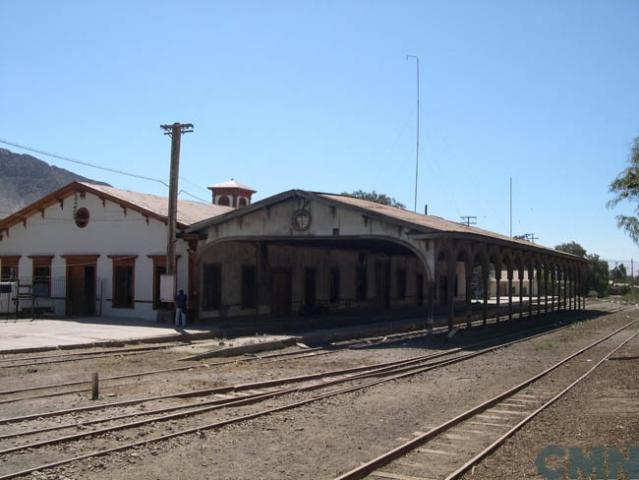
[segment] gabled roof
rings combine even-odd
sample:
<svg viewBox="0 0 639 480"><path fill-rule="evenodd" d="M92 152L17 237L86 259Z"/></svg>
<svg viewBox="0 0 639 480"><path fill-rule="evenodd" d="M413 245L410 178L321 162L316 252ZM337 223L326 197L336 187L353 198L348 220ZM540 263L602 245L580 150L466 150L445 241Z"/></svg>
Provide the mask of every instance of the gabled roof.
<svg viewBox="0 0 639 480"><path fill-rule="evenodd" d="M22 221L26 218L54 204L76 192L86 192L94 194L103 200L107 200L161 221L166 222L168 214L168 198L155 195L125 190L107 186L75 181L51 193L0 221L0 229L6 229ZM179 227L184 229L193 224L232 211L231 207L222 206L185 200L178 200L177 222Z"/></svg>
<svg viewBox="0 0 639 480"><path fill-rule="evenodd" d="M558 251L552 248L471 226L448 220L437 216L420 214L407 210L353 197L352 196L300 190L290 190L254 203L247 207L196 223L189 228L190 232L200 231L212 225L219 224L236 217L242 216L274 204L279 203L294 197L303 197L340 205L357 210L363 214L389 221L396 222L411 229L413 233L437 236L454 236L476 238L514 244L530 249L542 251L575 259L580 258L565 252Z"/></svg>
<svg viewBox="0 0 639 480"><path fill-rule="evenodd" d="M208 189L221 188L226 188L230 189L232 188L244 190L255 193L257 191L246 185L242 184L231 178L230 180L212 185L208 187Z"/></svg>

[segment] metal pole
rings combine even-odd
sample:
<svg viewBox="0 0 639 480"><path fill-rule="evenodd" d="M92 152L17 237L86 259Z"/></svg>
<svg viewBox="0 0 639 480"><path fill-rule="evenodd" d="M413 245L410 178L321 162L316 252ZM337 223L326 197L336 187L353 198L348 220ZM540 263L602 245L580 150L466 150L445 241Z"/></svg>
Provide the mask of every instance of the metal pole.
<svg viewBox="0 0 639 480"><path fill-rule="evenodd" d="M420 78L419 57L416 55L407 55L406 58L408 60L412 58L416 59L416 95L417 97L416 102L417 110L416 133L416 159L415 180L414 203L414 211L417 212L417 201L418 183L419 161L419 147L420 125Z"/></svg>

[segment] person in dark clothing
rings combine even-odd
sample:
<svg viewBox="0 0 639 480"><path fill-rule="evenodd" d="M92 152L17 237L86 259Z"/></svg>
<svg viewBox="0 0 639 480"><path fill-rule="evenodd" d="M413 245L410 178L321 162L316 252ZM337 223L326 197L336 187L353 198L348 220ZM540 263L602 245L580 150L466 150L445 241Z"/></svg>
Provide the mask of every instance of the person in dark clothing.
<svg viewBox="0 0 639 480"><path fill-rule="evenodd" d="M188 297L181 288L175 298L176 311L175 324L177 326L186 326L186 319L187 303Z"/></svg>

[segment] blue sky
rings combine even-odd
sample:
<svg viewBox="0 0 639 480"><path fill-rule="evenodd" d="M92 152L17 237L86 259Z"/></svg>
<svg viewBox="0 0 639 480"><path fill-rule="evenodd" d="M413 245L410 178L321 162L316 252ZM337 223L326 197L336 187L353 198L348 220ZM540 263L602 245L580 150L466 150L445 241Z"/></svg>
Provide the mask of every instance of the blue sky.
<svg viewBox="0 0 639 480"><path fill-rule="evenodd" d="M168 178L169 141L158 125L178 121L194 123L196 131L183 138L181 188L208 199L204 186L233 177L258 189L258 199L291 188L338 192L360 189L383 191L412 207L415 147L415 64L406 60L406 53L421 56L421 159L418 210L427 202L431 213L455 220L462 215L477 215L479 226L508 234L508 181L514 177L514 233L534 232L546 246L574 239L607 259L639 258L639 250L616 226L615 215L631 208L606 209L609 182L625 167L632 139L639 134L639 2L632 0L588 1L398 1L184 2L144 1L128 2L42 1L0 2L3 49L0 77L0 138L68 156L160 178ZM163 186L40 157L49 162L123 188L166 194Z"/></svg>

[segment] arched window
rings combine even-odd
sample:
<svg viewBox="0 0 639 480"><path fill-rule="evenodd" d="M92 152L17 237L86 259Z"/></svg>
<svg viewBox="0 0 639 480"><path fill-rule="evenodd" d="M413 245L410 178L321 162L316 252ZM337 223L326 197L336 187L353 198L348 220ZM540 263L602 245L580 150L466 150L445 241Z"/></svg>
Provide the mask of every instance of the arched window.
<svg viewBox="0 0 639 480"><path fill-rule="evenodd" d="M225 206L230 206L230 201L228 196L221 196L218 201L218 205Z"/></svg>
<svg viewBox="0 0 639 480"><path fill-rule="evenodd" d="M248 202L246 198L245 197L241 197L239 200L238 205L240 208L245 207L248 205Z"/></svg>

